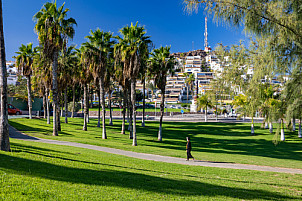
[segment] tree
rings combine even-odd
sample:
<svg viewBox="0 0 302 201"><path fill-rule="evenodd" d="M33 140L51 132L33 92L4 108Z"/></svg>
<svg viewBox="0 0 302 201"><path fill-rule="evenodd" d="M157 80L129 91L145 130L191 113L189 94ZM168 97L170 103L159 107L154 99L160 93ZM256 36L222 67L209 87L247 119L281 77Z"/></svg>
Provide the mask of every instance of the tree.
<svg viewBox="0 0 302 201"><path fill-rule="evenodd" d="M148 82L146 86L148 90L149 89L151 92L151 101L153 101L154 92L156 89L155 85L151 82Z"/></svg>
<svg viewBox="0 0 302 201"><path fill-rule="evenodd" d="M125 78L129 80L131 84L131 98L132 110L133 126L132 130L133 134L133 146L137 146L136 129L136 113L135 100L136 102L135 94L136 82L141 65L141 61L149 52L148 50L151 43L150 37L146 35L145 27L139 26L137 22L134 26L131 22L131 25L125 27L120 30L121 37L117 37L119 41L118 47L121 59L124 64L124 71L123 71Z"/></svg>
<svg viewBox="0 0 302 201"><path fill-rule="evenodd" d="M289 81L288 82L286 85L286 89L284 92L285 95L287 100L288 106L286 114L287 118L286 122L290 122L291 117L298 117L299 121L298 137L301 138L302 138L301 128L302 114L302 101L301 97L302 93L302 74L301 74L294 72L293 79Z"/></svg>
<svg viewBox="0 0 302 201"><path fill-rule="evenodd" d="M189 75L185 77L187 77L185 81L187 85L187 90L188 90L188 86L192 92L192 101L193 99L194 94L193 91L195 90L193 90L195 79L194 74L189 74ZM188 97L188 91L187 92L187 99Z"/></svg>
<svg viewBox="0 0 302 201"><path fill-rule="evenodd" d="M88 116L89 110L88 93L88 89L87 85L91 82L92 78L91 72L90 70L90 66L95 64L93 60L94 59L91 51L90 50L90 45L87 43L83 43L82 45L77 51L78 58L80 58L79 72L79 76L78 78L84 90L84 95L83 93L84 99L84 119L83 130L86 131L87 131Z"/></svg>
<svg viewBox="0 0 302 201"><path fill-rule="evenodd" d="M184 0L184 2L187 6L188 11L197 10L202 5L208 13L213 14L216 19L221 20L231 25L238 26L243 25L246 31L256 35L256 42L252 50L255 50L253 57L258 59L252 63L256 66L260 64L260 72L270 72L269 78L273 74L285 75L286 74L292 76L295 69L295 74L301 74L302 71L299 64L302 60L302 23L301 0L289 0L261 1L239 0L206 0L202 1L198 0ZM300 91L291 90L291 94L298 94ZM286 105L284 102L280 105ZM257 75L259 73L253 73Z"/></svg>
<svg viewBox="0 0 302 201"><path fill-rule="evenodd" d="M15 53L19 55L15 57L16 59L16 65L20 73L27 78L27 82L28 100L29 118L32 119L32 110L31 83L32 68L34 56L36 53L36 48L33 48L33 44L31 43L30 43L26 45L22 44L20 48L19 46L19 52L17 52Z"/></svg>
<svg viewBox="0 0 302 201"><path fill-rule="evenodd" d="M161 114L160 119L160 123L158 135L158 141L162 141L162 125L164 110L165 94L165 90L167 78L168 75L171 74L173 75L174 71L175 59L174 57L170 55L170 47L161 47L157 49L154 49L149 60L149 71L154 80L155 86L161 90L161 101L160 108Z"/></svg>
<svg viewBox="0 0 302 201"><path fill-rule="evenodd" d="M36 21L35 30L37 32L39 41L43 48L43 55L48 58L52 61L52 84L53 104L54 108L53 113L53 135L56 136L58 135L58 119L57 115L58 105L58 69L58 52L62 49L62 45L66 44L68 38L73 38L75 32L73 26L76 25L76 21L72 18L67 19L67 13L70 9L64 9L64 3L61 7L57 7L57 2L52 3L46 2L43 6L40 11L35 14L33 19Z"/></svg>
<svg viewBox="0 0 302 201"><path fill-rule="evenodd" d="M7 99L7 88L6 67L5 49L4 38L3 25L2 4L2 0L0 0L0 51L0 81L1 99L0 108L0 122L1 120L0 127L0 150L5 151L10 151L9 133L8 126L8 120Z"/></svg>
<svg viewBox="0 0 302 201"><path fill-rule="evenodd" d="M92 59L93 64L90 67L93 76L96 84L97 82L97 78L100 85L100 95L102 107L102 139L107 139L106 130L106 126L105 122L106 118L105 115L106 111L105 104L105 74L110 72L106 72L108 71L109 53L113 51L113 46L114 42L112 40L113 33L101 31L98 28L97 30L93 32L92 30L90 33L92 35L85 37L88 39L88 43L85 43L85 44L87 48L91 53ZM110 83L110 79L106 81Z"/></svg>
<svg viewBox="0 0 302 201"><path fill-rule="evenodd" d="M208 107L213 107L212 101L211 100L209 96L207 95L209 94L205 94L203 95L198 98L197 99L197 110L199 110L204 109L205 111L205 122L207 122L207 111Z"/></svg>
<svg viewBox="0 0 302 201"><path fill-rule="evenodd" d="M73 73L76 73L75 69L77 68L77 64L78 60L75 49L74 45L64 48L60 51L58 62L59 70L58 82L60 87L63 93L63 89L64 91L64 100L65 106L64 104L65 112L65 123L68 123L68 105L67 90L69 86L73 83Z"/></svg>
<svg viewBox="0 0 302 201"><path fill-rule="evenodd" d="M185 77L186 89L187 95L186 93L187 98L186 96L187 100L187 103L189 103L189 84L187 82L187 78L188 80L189 74L188 73L184 73L183 76Z"/></svg>

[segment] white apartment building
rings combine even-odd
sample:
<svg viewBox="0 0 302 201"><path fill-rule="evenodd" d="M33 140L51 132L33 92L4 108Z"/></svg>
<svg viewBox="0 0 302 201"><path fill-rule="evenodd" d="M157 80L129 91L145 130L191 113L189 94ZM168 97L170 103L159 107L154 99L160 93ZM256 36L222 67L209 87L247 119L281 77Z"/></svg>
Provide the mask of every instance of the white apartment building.
<svg viewBox="0 0 302 201"><path fill-rule="evenodd" d="M15 66L15 62L11 61L7 61L6 63L7 75L8 75L7 79L7 83L8 85L13 84L11 85L16 85L18 80L17 69Z"/></svg>

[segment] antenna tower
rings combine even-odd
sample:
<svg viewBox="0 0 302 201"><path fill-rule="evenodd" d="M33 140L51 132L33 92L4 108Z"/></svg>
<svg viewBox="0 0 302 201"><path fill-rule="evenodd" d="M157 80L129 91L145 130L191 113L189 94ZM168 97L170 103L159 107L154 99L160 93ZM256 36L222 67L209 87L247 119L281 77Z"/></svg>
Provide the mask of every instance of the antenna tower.
<svg viewBox="0 0 302 201"><path fill-rule="evenodd" d="M206 50L208 46L208 39L207 24L207 17L205 17L205 29L204 38L205 36L204 41L204 46Z"/></svg>

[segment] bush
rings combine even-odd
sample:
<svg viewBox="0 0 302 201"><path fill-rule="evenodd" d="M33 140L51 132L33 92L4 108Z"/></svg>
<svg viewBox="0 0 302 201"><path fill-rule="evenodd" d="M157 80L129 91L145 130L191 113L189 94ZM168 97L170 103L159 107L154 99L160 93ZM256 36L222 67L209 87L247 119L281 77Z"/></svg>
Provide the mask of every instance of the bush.
<svg viewBox="0 0 302 201"><path fill-rule="evenodd" d="M188 103L181 103L181 107L185 108L190 107L190 104Z"/></svg>
<svg viewBox="0 0 302 201"><path fill-rule="evenodd" d="M77 102L75 102L74 111L74 112L78 112L81 108L81 104ZM68 104L68 111L72 112L73 103L71 102L69 103Z"/></svg>

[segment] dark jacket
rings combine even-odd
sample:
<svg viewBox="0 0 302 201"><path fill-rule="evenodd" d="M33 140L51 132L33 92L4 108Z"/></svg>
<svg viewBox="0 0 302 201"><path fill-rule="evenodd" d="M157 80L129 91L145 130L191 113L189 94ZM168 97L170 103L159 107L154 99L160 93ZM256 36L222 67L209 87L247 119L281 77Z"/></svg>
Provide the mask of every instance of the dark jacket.
<svg viewBox="0 0 302 201"><path fill-rule="evenodd" d="M186 145L186 150L191 151L192 148L191 143L189 140Z"/></svg>

